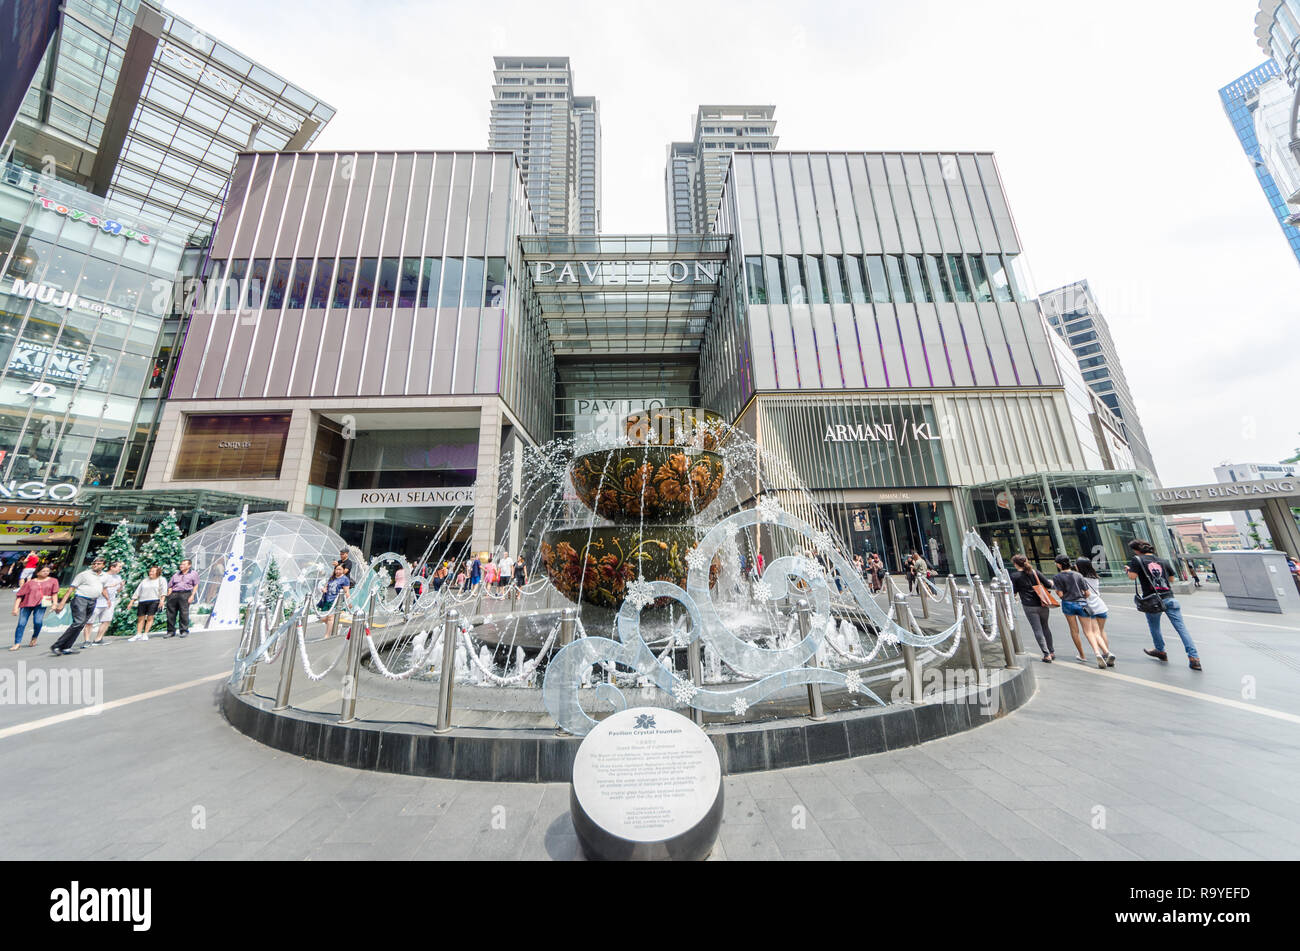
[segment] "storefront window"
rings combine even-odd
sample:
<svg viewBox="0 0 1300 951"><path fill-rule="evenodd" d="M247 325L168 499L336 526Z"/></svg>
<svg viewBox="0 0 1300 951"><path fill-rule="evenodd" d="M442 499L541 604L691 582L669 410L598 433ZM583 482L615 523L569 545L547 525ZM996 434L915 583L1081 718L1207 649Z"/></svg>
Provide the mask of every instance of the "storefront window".
<svg viewBox="0 0 1300 951"><path fill-rule="evenodd" d="M464 265L463 260L458 258L448 258L443 261L442 283L439 303L441 307L455 309L460 301L461 287Z"/></svg>
<svg viewBox="0 0 1300 951"><path fill-rule="evenodd" d="M334 284L333 309L347 309L350 302L356 268L356 262L353 258L339 260L337 276Z"/></svg>
<svg viewBox="0 0 1300 951"><path fill-rule="evenodd" d="M371 257L361 259L357 274L355 299L352 306L354 310L370 309L373 300L377 277L378 259Z"/></svg>
<svg viewBox="0 0 1300 951"><path fill-rule="evenodd" d="M399 259L395 257L387 257L382 259L380 263L375 295L375 309L388 309L393 307L397 296L398 287Z"/></svg>
<svg viewBox="0 0 1300 951"><path fill-rule="evenodd" d="M441 258L424 258L423 265L420 296L420 307L432 307L437 305L439 294L441 267Z"/></svg>
<svg viewBox="0 0 1300 951"><path fill-rule="evenodd" d="M313 285L310 305L312 309L325 309L329 303L330 290L332 283L334 261L330 259L319 259L317 262L315 279Z"/></svg>
<svg viewBox="0 0 1300 951"><path fill-rule="evenodd" d="M481 258L467 258L465 264L463 295L464 307L480 307L484 294L485 261Z"/></svg>
<svg viewBox="0 0 1300 951"><path fill-rule="evenodd" d="M266 303L266 311L280 311L283 307L288 286L291 263L290 259L282 258L276 260L272 268Z"/></svg>
<svg viewBox="0 0 1300 951"><path fill-rule="evenodd" d="M844 274L841 267L841 259L837 256L829 255L824 258L826 285L830 303L835 304L847 303L850 299L849 289L846 283Z"/></svg>
<svg viewBox="0 0 1300 951"><path fill-rule="evenodd" d="M398 298L397 303L399 308L410 308L416 306L420 275L420 259L409 257L403 259L401 263L401 271L398 288Z"/></svg>
<svg viewBox="0 0 1300 951"><path fill-rule="evenodd" d="M260 309L265 294L270 268L270 259L255 259L249 272L247 282L247 292L244 302L244 309L250 311Z"/></svg>
<svg viewBox="0 0 1300 951"><path fill-rule="evenodd" d="M783 304L787 301L785 278L781 265L780 256L766 255L764 259L765 275L765 283L769 302L773 304Z"/></svg>
<svg viewBox="0 0 1300 951"><path fill-rule="evenodd" d="M761 256L745 257L745 269L749 302L755 304L767 304L767 298Z"/></svg>
<svg viewBox="0 0 1300 951"><path fill-rule="evenodd" d="M173 477L177 481L200 480L275 479L279 477L290 421L290 414L270 414L255 416L222 415L206 416L187 416Z"/></svg>
<svg viewBox="0 0 1300 951"><path fill-rule="evenodd" d="M868 300L868 295L861 257L857 255L845 255L843 259L844 273L847 279L851 302L855 304L865 304Z"/></svg>
<svg viewBox="0 0 1300 951"><path fill-rule="evenodd" d="M298 260L295 264L288 297L288 310L301 310L306 306L310 284L312 261L308 260Z"/></svg>
<svg viewBox="0 0 1300 951"><path fill-rule="evenodd" d="M882 255L867 255L863 258L866 268L872 303L890 303L890 291L885 271Z"/></svg>
<svg viewBox="0 0 1300 951"><path fill-rule="evenodd" d="M484 289L484 306L504 308L506 304L506 288L507 274L506 259L502 257L489 257L487 261L487 268Z"/></svg>

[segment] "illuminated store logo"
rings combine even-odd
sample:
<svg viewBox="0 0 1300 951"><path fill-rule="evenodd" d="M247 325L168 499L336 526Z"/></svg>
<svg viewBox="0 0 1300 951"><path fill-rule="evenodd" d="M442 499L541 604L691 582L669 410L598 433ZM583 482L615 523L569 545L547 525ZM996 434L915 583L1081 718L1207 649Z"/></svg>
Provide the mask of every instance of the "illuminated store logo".
<svg viewBox="0 0 1300 951"><path fill-rule="evenodd" d="M855 425L837 424L828 424L822 441L847 442L891 442L902 446L910 439L917 442L930 441L940 441L941 437L932 433L928 422L917 423L904 419L900 425L896 426L892 423L867 423Z"/></svg>
<svg viewBox="0 0 1300 951"><path fill-rule="evenodd" d="M48 198L38 196L38 199L46 210L52 210L75 221L82 221L107 233L138 241L146 245L153 243L153 237L124 226L121 222L91 214L85 211L71 207Z"/></svg>
<svg viewBox="0 0 1300 951"><path fill-rule="evenodd" d="M79 492L79 487L74 483L56 483L52 484L40 481L23 481L11 480L7 482L0 482L0 499L10 500L15 499L35 501L46 500L65 503L74 501Z"/></svg>
<svg viewBox="0 0 1300 951"><path fill-rule="evenodd" d="M249 449L253 446L251 441L221 441L217 444L219 449L236 449L240 450Z"/></svg>
<svg viewBox="0 0 1300 951"><path fill-rule="evenodd" d="M535 285L633 285L689 283L694 284L712 284L717 282L717 261L640 261L621 261L565 262L537 261L532 264Z"/></svg>
<svg viewBox="0 0 1300 951"><path fill-rule="evenodd" d="M122 310L100 302L80 298L77 294L66 291L53 285L42 283L28 283L19 278L14 278L9 293L14 296L43 303L58 308L73 308L89 313L100 314L118 319L125 319L126 315Z"/></svg>
<svg viewBox="0 0 1300 951"><path fill-rule="evenodd" d="M231 80L186 53L169 44L164 44L161 51L164 57L202 81L206 85L223 93L229 98L273 119L278 123L296 132L302 124L299 120L275 107L272 102L243 87L238 80Z"/></svg>
<svg viewBox="0 0 1300 951"><path fill-rule="evenodd" d="M44 376L45 380L76 384L82 383L88 378L94 358L93 354L65 349L21 339L13 346L7 367L9 372L37 378Z"/></svg>

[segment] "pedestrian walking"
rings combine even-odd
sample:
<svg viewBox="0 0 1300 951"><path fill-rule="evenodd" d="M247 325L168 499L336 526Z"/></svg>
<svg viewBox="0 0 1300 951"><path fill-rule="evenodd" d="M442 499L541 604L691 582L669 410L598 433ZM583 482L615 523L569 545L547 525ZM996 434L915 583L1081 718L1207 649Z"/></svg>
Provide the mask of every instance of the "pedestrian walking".
<svg viewBox="0 0 1300 951"><path fill-rule="evenodd" d="M84 647L100 644L112 623L118 598L125 585L121 575L123 564L120 560L111 563L103 576L103 590L96 602L94 611L87 625L83 630Z"/></svg>
<svg viewBox="0 0 1300 951"><path fill-rule="evenodd" d="M326 638L333 636L337 613L334 609L335 603L342 593L343 600L340 608L348 605L352 581L343 564L335 562L332 577L325 581L321 597L317 604L317 612L324 617L325 633Z"/></svg>
<svg viewBox="0 0 1300 951"><path fill-rule="evenodd" d="M135 608L137 615L137 633L131 637L129 641L147 641L158 612L166 593L167 583L159 566L153 565L147 569L146 578L142 579L133 593L129 607Z"/></svg>
<svg viewBox="0 0 1300 951"><path fill-rule="evenodd" d="M29 646L36 646L42 627L44 616L48 608L54 605L59 588L57 579L50 577L49 565L38 565L34 576L23 582L16 592L16 597L13 613L18 619L13 646L9 649L14 652L20 648L27 624L30 620L32 624L32 638Z"/></svg>
<svg viewBox="0 0 1300 951"><path fill-rule="evenodd" d="M527 568L522 550L514 561L512 572L513 595L517 602L522 596L522 588L527 582Z"/></svg>
<svg viewBox="0 0 1300 951"><path fill-rule="evenodd" d="M1049 663L1055 659L1054 645L1050 627L1050 610L1056 603L1056 599L1050 594L1048 581L1031 565L1024 554L1017 554L1012 557L1013 569L1010 575L1013 589L1019 597L1021 604L1042 654L1042 662Z"/></svg>
<svg viewBox="0 0 1300 951"><path fill-rule="evenodd" d="M1115 659L1108 646L1108 640L1105 634L1105 624L1108 617L1108 608L1100 593L1100 577L1091 559L1084 557L1075 560L1075 568L1083 578L1088 592L1086 602L1088 610L1096 625L1097 636L1103 651L1107 658L1108 666L1114 666Z"/></svg>
<svg viewBox="0 0 1300 951"><path fill-rule="evenodd" d="M76 575L62 601L55 605L56 613L60 613L71 601L72 622L61 636L51 647L51 655L70 655L74 653L72 647L93 614L95 603L102 592L105 562L101 556L93 560L90 568L82 571Z"/></svg>
<svg viewBox="0 0 1300 951"><path fill-rule="evenodd" d="M481 556L475 556L471 562L469 568L469 583L470 587L478 586L483 579L483 564L486 559L486 552Z"/></svg>
<svg viewBox="0 0 1300 951"><path fill-rule="evenodd" d="M399 565L394 574L394 586L396 595L400 597L406 585L406 572L405 568Z"/></svg>
<svg viewBox="0 0 1300 951"><path fill-rule="evenodd" d="M19 577L20 583L24 582L35 575L36 569L40 559L38 553L31 550L25 558Z"/></svg>
<svg viewBox="0 0 1300 951"><path fill-rule="evenodd" d="M167 638L177 636L184 638L188 636L190 625L190 606L197 595L198 575L193 569L189 559L183 559L180 564L178 570L168 582L166 601L166 612Z"/></svg>
<svg viewBox="0 0 1300 951"><path fill-rule="evenodd" d="M1102 648L1096 632L1096 624L1087 608L1088 589L1081 574L1075 570L1069 557L1060 554L1055 560L1059 570L1052 580L1054 587L1061 597L1062 611L1067 620L1077 653L1077 660L1086 663L1079 635L1080 628L1093 651L1099 668L1104 669L1114 664L1114 657Z"/></svg>
<svg viewBox="0 0 1300 951"><path fill-rule="evenodd" d="M1161 628L1161 617L1167 615L1183 644L1191 669L1198 671L1203 670L1196 647L1188 632L1170 582L1174 572L1168 561L1159 558L1150 542L1135 539L1128 545L1134 555L1127 566L1127 574L1135 583L1135 605L1146 617L1154 649L1144 649L1144 653L1163 662L1168 660Z"/></svg>

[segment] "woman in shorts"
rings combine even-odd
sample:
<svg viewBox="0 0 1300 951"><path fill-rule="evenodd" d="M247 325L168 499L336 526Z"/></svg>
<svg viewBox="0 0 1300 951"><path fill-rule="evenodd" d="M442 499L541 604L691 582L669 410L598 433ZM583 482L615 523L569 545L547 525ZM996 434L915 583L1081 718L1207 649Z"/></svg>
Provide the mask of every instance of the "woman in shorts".
<svg viewBox="0 0 1300 951"><path fill-rule="evenodd" d="M333 576L326 581L322 595L317 605L317 613L324 617L325 635L326 639L333 635L338 613L333 610L336 602L340 595L344 599L341 606L347 606L351 584L351 580L343 564L336 563L333 570Z"/></svg>
<svg viewBox="0 0 1300 951"><path fill-rule="evenodd" d="M1063 554L1054 559L1060 571L1052 578L1053 586L1060 595L1062 612L1066 619L1076 648L1078 661L1087 663L1079 636L1080 628L1092 649L1099 668L1104 669L1114 664L1114 657L1103 648L1097 636L1097 625L1087 607L1088 589L1081 574L1074 569L1072 560Z"/></svg>
<svg viewBox="0 0 1300 951"><path fill-rule="evenodd" d="M1083 577L1088 590L1087 605L1092 618L1096 622L1097 635L1103 651L1107 657L1108 666L1114 666L1115 658L1109 651L1108 642L1104 630L1108 614L1108 608L1100 594L1100 578L1090 558L1080 557L1075 561L1075 568Z"/></svg>
<svg viewBox="0 0 1300 951"><path fill-rule="evenodd" d="M137 634L131 637L128 641L146 641L162 601L166 595L167 582L162 576L161 568L155 565L149 567L146 578L140 581L132 596L131 607L135 607L137 614Z"/></svg>

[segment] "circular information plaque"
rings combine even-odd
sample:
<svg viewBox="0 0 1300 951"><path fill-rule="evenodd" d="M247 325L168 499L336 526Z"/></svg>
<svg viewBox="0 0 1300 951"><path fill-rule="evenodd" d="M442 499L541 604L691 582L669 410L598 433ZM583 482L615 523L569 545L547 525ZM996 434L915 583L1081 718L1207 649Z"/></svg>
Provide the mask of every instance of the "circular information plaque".
<svg viewBox="0 0 1300 951"><path fill-rule="evenodd" d="M584 739L575 758L571 791L571 812L575 830L586 855L592 859L673 860L700 860L709 855L720 829L724 799L720 763L711 740L694 722L670 710L650 706L619 711L599 723Z"/></svg>

